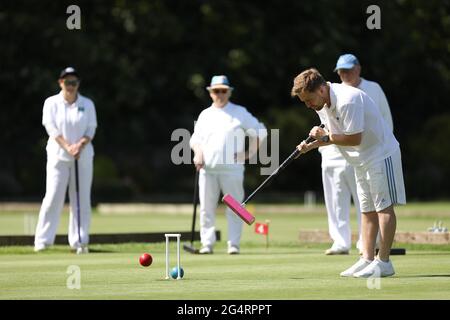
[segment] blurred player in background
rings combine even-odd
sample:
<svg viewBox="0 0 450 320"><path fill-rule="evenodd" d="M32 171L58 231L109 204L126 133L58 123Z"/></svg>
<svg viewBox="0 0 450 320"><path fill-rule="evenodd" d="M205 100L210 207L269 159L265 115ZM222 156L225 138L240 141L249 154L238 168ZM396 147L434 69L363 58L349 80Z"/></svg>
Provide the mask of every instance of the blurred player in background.
<svg viewBox="0 0 450 320"><path fill-rule="evenodd" d="M96 112L94 103L88 98L79 94L80 78L78 73L72 66L61 71L58 81L61 91L57 94L46 99L44 103L42 122L49 136L46 148L47 154L46 179L46 192L41 207L36 229L34 250L38 253L54 243L56 233L59 223L60 215L63 209L67 188L69 189L70 211L68 238L70 247L80 253L88 253L89 231L91 215L91 188L93 176L93 164L94 150L91 142L94 137L97 125ZM79 191L77 195L75 171L75 159L78 163L78 171ZM77 204L77 196L80 198Z"/></svg>
<svg viewBox="0 0 450 320"><path fill-rule="evenodd" d="M194 152L194 164L200 172L199 181L200 217L200 232L202 248L198 251L202 254L211 254L216 241L215 232L215 215L218 204L220 193L232 195L238 201L243 201L244 195L243 181L244 177L244 166L245 160L252 158L256 153L260 145L267 135L266 127L260 122L244 107L233 103L229 101L233 90L227 77L223 75L213 76L210 84L207 88L213 104L201 112L195 125L194 132L190 141L190 145ZM228 225L228 254L236 254L240 253L240 242L242 231L242 220L227 207L226 214ZM245 150L245 136L249 136L249 149Z"/></svg>

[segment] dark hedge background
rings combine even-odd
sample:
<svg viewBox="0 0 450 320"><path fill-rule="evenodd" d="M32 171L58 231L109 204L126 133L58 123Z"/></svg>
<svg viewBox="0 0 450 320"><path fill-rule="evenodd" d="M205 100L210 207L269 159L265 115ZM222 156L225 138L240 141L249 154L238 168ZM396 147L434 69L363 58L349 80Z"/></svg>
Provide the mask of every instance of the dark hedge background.
<svg viewBox="0 0 450 320"><path fill-rule="evenodd" d="M0 3L0 101L1 115L0 200L41 200L45 190L45 144L48 136L40 123L44 98L59 92L56 79L61 69L69 65L76 67L82 75L81 93L95 100L99 124L94 143L96 153L93 201L191 201L194 173L193 166L171 164L170 153L176 142L171 141L171 133L177 128L185 128L192 132L194 122L201 110L210 104L209 97L204 89L213 74L227 74L235 88L232 100L245 106L271 129L280 129L280 161L287 156L317 121L315 114L290 96L292 80L303 69L314 66L330 81L340 81L333 71L338 55L351 51L359 58L363 68L363 77L380 83L388 98L394 120L395 133L401 145L408 200L448 199L450 192L450 112L448 106L450 83L450 31L449 0L414 1L278 1L183 0L89 1L5 1ZM305 190L314 190L321 194L320 155L311 153L295 161L256 201L278 201L302 200ZM76 3L81 9L82 30L68 30L66 7ZM375 3L381 8L381 30L368 30L366 7ZM258 165L251 165L246 172L246 188L249 192L262 181Z"/></svg>

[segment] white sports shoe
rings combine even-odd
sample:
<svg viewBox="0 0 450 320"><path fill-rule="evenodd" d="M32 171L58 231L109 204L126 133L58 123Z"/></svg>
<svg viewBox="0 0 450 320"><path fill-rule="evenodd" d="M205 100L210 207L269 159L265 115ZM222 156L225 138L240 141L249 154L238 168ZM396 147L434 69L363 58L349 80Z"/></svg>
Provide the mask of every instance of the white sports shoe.
<svg viewBox="0 0 450 320"><path fill-rule="evenodd" d="M240 252L239 248L236 246L229 246L227 251L229 255L230 254L239 254Z"/></svg>
<svg viewBox="0 0 450 320"><path fill-rule="evenodd" d="M78 247L76 251L76 254L85 254L89 253L89 250L87 246L82 246L84 247Z"/></svg>
<svg viewBox="0 0 450 320"><path fill-rule="evenodd" d="M361 257L356 263L349 268L344 271L340 273L340 276L345 277L352 277L355 273L360 271L364 269L372 263L372 261L368 260L364 259L366 258Z"/></svg>
<svg viewBox="0 0 450 320"><path fill-rule="evenodd" d="M199 250L199 254L212 254L213 252L212 247L210 246L204 246Z"/></svg>
<svg viewBox="0 0 450 320"><path fill-rule="evenodd" d="M377 277L376 278L382 277L386 277L394 275L395 273L393 266L390 260L387 262L382 261L377 258L371 263L371 264L362 270L353 274L354 277L361 278Z"/></svg>
<svg viewBox="0 0 450 320"><path fill-rule="evenodd" d="M35 245L34 250L34 252L40 252L45 250L49 247L47 245L43 244L38 244L40 245Z"/></svg>

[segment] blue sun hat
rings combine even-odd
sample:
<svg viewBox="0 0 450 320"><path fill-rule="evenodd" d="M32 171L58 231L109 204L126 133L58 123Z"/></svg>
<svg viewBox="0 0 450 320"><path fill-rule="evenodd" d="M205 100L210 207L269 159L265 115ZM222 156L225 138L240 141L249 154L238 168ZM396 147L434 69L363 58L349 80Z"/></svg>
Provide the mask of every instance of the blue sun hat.
<svg viewBox="0 0 450 320"><path fill-rule="evenodd" d="M207 90L209 90L217 88L221 88L226 89L233 90L234 88L230 86L230 83L226 75L216 75L212 77L211 81L210 86L206 87Z"/></svg>
<svg viewBox="0 0 450 320"><path fill-rule="evenodd" d="M339 69L350 69L354 67L355 65L359 65L359 62L357 58L352 54L344 54L339 57L335 67L334 72L335 72Z"/></svg>

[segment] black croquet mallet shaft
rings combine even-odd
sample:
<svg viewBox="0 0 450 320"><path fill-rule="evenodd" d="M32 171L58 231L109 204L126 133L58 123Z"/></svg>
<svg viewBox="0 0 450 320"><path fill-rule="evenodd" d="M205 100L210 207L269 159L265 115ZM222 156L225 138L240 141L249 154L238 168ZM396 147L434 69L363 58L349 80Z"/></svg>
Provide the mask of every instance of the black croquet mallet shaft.
<svg viewBox="0 0 450 320"><path fill-rule="evenodd" d="M264 181L242 202L242 205L244 205L253 198L256 193L272 180L286 167L294 160L300 155L300 151L296 148L286 160ZM315 140L313 137L309 136L305 141L306 143L310 143L314 141ZM324 129L324 124L321 124L320 127Z"/></svg>

